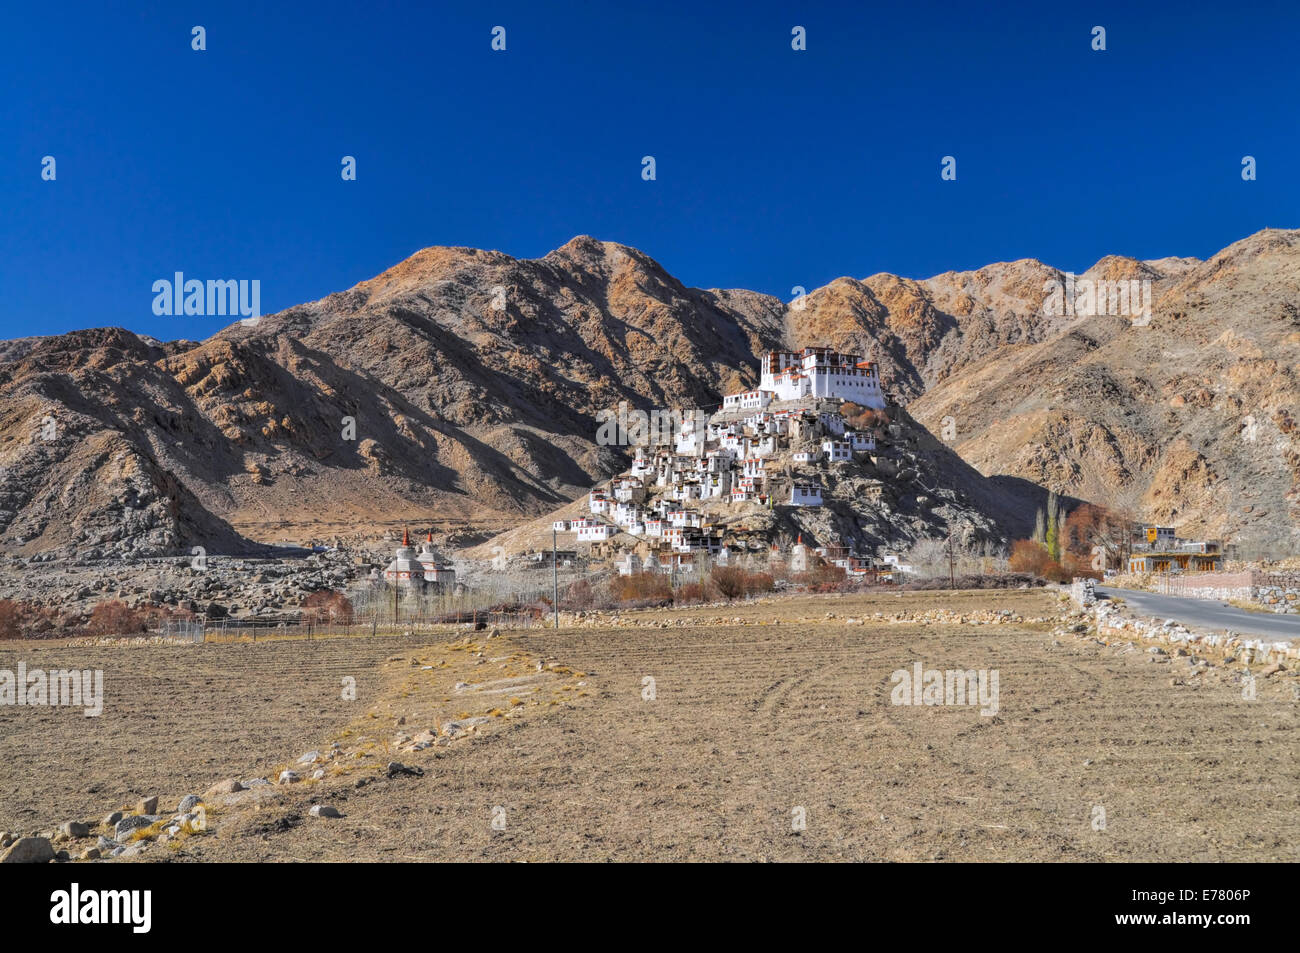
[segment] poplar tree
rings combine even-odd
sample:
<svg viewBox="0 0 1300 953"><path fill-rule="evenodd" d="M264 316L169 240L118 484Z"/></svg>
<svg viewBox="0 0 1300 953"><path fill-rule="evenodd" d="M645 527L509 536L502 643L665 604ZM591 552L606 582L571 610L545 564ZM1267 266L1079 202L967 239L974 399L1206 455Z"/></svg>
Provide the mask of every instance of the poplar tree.
<svg viewBox="0 0 1300 953"><path fill-rule="evenodd" d="M1059 518L1059 500L1055 491L1049 491L1047 503L1047 520L1045 536L1045 545L1049 555L1055 561L1060 561Z"/></svg>

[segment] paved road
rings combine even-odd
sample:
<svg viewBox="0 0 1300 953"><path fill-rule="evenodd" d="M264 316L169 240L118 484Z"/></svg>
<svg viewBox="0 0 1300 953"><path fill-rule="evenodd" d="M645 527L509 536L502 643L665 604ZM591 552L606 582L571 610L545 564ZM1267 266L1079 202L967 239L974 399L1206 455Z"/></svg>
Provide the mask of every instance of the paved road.
<svg viewBox="0 0 1300 953"><path fill-rule="evenodd" d="M1191 628L1202 628L1220 631L1230 629L1238 633L1265 637L1277 640L1300 638L1300 615L1283 615L1250 612L1233 607L1219 601L1187 598L1126 589L1109 589L1097 587L1098 596L1113 596L1123 599L1136 615L1161 619L1173 619Z"/></svg>

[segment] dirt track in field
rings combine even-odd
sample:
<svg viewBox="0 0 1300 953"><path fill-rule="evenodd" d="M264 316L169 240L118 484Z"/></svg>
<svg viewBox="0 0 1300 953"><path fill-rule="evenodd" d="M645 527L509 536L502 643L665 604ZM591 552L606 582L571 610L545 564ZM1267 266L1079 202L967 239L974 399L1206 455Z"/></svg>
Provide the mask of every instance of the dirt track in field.
<svg viewBox="0 0 1300 953"><path fill-rule="evenodd" d="M308 860L1296 860L1300 789L1293 677L1261 679L1258 700L1246 702L1231 671L1187 677L1182 661L1053 634L1049 623L923 625L872 620L873 612L1010 609L1027 620L1056 613L1054 595L1020 592L798 598L732 608L626 614L626 627L535 630L457 646L431 645L413 651L351 642L285 644L263 657L243 646L166 650L102 650L110 699L113 669L132 661L136 679L118 688L116 723L56 713L41 734L2 710L6 755L0 789L0 827L52 827L76 810L95 820L126 792L179 796L226 776L263 776L305 750L335 741L362 754L322 781L274 789L256 808L245 802L214 810L214 833L148 849L141 859L269 861ZM998 714L987 718L976 708L893 705L891 673L920 661L926 669L998 670ZM389 749L390 737L509 704L453 687L533 672L536 657L557 661L565 672L518 691L516 718L497 712L473 737L421 751ZM355 672L360 698L350 710L319 694ZM375 767L392 759L424 769L424 777L387 778ZM347 815L334 821L307 817L311 803L333 804ZM219 680L202 665L210 652L232 673ZM26 803L42 807L39 825L15 811ZM172 762L172 736L191 750ZM807 820L804 831L791 830L796 807ZM644 699L646 677L654 678L655 699ZM652 629L678 618L697 624Z"/></svg>

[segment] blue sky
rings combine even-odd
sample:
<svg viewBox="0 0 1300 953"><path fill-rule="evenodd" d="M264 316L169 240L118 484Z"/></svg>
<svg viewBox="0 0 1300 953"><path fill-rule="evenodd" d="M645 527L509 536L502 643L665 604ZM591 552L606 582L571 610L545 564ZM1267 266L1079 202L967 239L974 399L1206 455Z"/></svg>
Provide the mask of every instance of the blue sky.
<svg viewBox="0 0 1300 953"><path fill-rule="evenodd" d="M640 3L616 12L599 3L320 3L25 4L8 9L0 41L0 130L0 338L115 324L163 338L203 338L227 322L219 317L155 317L151 284L180 270L190 277L259 279L264 313L352 286L428 245L470 245L533 258L583 233L640 247L690 286L750 288L791 298L791 288L886 271L917 277L1028 256L1080 272L1104 254L1206 256L1259 228L1300 226L1300 79L1296 69L1300 8L1292 4L1102 3L906 4ZM357 157L357 181L340 179L342 156ZM940 180L942 156L957 158L957 181ZM1257 157L1258 180L1241 180L1242 156ZM807 51L791 50L793 26L807 27ZM207 51L191 50L192 26L206 27ZM491 51L491 29L506 27L506 53ZM641 180L643 155L657 159L657 181ZM1106 27L1107 51L1091 50L1093 26ZM41 180L43 156L56 157L57 180Z"/></svg>

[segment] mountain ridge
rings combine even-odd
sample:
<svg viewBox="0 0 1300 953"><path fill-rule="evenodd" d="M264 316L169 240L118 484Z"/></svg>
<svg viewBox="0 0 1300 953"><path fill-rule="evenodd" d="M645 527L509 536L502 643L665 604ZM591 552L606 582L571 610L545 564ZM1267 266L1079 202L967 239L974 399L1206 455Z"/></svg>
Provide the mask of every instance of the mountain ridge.
<svg viewBox="0 0 1300 953"><path fill-rule="evenodd" d="M704 407L757 382L757 356L766 350L824 344L878 361L886 390L934 434L954 426L953 448L982 475L1032 481L1078 498L1130 503L1145 516L1266 545L1294 546L1300 450L1293 437L1300 396L1294 372L1300 356L1300 232L1266 229L1231 244L1205 261L1174 256L1146 261L1108 254L1075 279L1150 281L1154 312L1145 327L1121 316L1058 315L1044 307L1048 287L1066 274L1032 258L913 280L885 273L835 279L791 304L751 290L688 288L648 255L626 245L579 236L539 258L519 259L494 251L434 245L343 291L218 331L204 341L157 342L118 328L0 342L0 548L28 556L53 550L103 555L184 550L205 541L227 547L366 532L407 519L476 538L549 513L626 466L624 449L597 445L596 414L624 402L644 408ZM102 486L106 498L64 499L67 485ZM46 419L56 420L54 440L42 439Z"/></svg>

